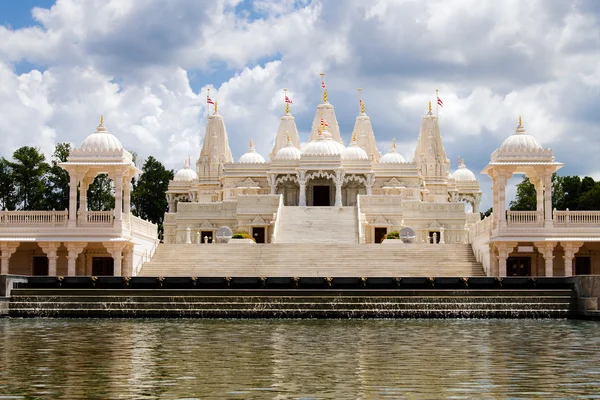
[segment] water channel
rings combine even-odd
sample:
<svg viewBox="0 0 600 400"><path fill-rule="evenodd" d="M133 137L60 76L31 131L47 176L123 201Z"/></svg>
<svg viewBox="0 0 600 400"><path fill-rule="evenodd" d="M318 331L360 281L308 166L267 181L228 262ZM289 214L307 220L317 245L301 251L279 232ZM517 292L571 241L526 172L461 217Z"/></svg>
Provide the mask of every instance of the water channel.
<svg viewBox="0 0 600 400"><path fill-rule="evenodd" d="M338 399L541 398L600 398L600 322L561 320L98 320L0 319L0 399L214 399Z"/></svg>

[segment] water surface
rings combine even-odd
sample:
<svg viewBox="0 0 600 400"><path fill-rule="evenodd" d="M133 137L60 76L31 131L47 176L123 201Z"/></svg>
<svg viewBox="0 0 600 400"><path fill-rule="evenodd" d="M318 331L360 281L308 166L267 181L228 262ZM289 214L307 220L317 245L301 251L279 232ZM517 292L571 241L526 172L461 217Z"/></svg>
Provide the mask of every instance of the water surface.
<svg viewBox="0 0 600 400"><path fill-rule="evenodd" d="M64 399L268 399L306 398L310 399L533 398L600 398L600 322L553 320L92 320L0 319L0 399L28 399L41 398Z"/></svg>

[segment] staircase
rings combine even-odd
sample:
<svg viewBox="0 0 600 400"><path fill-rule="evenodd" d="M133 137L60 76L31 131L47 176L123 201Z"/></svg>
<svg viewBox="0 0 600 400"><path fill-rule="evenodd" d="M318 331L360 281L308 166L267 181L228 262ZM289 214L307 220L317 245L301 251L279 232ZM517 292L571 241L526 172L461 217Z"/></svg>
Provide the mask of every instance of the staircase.
<svg viewBox="0 0 600 400"><path fill-rule="evenodd" d="M324 242L308 243L242 244L160 244L152 260L144 264L139 275L143 276L228 277L242 276L267 277L292 277L296 276L331 277L356 276L361 277L458 277L484 276L483 268L475 259L470 245L464 244L405 244L398 245L325 243Z"/></svg>
<svg viewBox="0 0 600 400"><path fill-rule="evenodd" d="M357 211L356 207L307 207L285 206L281 209L279 225L279 232L276 239L276 243L358 243L358 228Z"/></svg>

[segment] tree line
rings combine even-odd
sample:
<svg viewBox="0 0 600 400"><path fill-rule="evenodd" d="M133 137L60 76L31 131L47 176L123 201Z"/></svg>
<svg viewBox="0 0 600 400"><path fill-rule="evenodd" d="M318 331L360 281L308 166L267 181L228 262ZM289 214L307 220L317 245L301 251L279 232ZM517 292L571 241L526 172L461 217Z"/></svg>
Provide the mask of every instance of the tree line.
<svg viewBox="0 0 600 400"><path fill-rule="evenodd" d="M64 210L69 208L69 173L58 165L66 161L71 149L70 143L58 143L55 148L49 164L46 157L38 148L27 146L16 149L10 161L4 157L0 158L0 210ZM134 215L158 224L161 236L164 214L168 207L166 196L169 181L173 179L174 174L172 170L167 170L162 163L151 156L146 159L142 168L142 174L137 178L132 179L131 210ZM114 209L114 186L107 174L99 174L90 185L87 192L88 206L90 210L100 211Z"/></svg>

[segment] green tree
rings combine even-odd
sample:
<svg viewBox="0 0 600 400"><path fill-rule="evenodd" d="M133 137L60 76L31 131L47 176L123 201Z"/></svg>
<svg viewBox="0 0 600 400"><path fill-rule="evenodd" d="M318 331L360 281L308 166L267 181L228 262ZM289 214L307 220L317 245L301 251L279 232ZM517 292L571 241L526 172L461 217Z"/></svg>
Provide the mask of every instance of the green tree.
<svg viewBox="0 0 600 400"><path fill-rule="evenodd" d="M162 236L164 215L167 210L168 204L166 198L166 193L169 181L173 179L174 175L173 171L165 169L164 165L150 155L146 160L142 168L142 173L132 192L132 211L134 215L157 224L159 229L159 236Z"/></svg>
<svg viewBox="0 0 600 400"><path fill-rule="evenodd" d="M25 146L16 150L13 154L13 162L8 163L12 171L13 182L16 188L16 205L21 210L43 210L47 209L46 199L47 195L47 189L46 176L49 166L45 161L45 157L39 149L33 147Z"/></svg>
<svg viewBox="0 0 600 400"><path fill-rule="evenodd" d="M490 216L493 212L493 208L490 207L489 209L484 212L480 212L480 217L483 221L483 219Z"/></svg>
<svg viewBox="0 0 600 400"><path fill-rule="evenodd" d="M600 210L600 182L596 182L593 186L589 187L589 189L581 194L578 200L578 210L587 210L591 211ZM588 178L587 176L584 180Z"/></svg>
<svg viewBox="0 0 600 400"><path fill-rule="evenodd" d="M530 182L528 177L524 177L523 181L517 185L516 195L515 200L512 200L509 205L510 210L517 211L532 211L536 210L537 204L536 195L536 191L534 185Z"/></svg>
<svg viewBox="0 0 600 400"><path fill-rule="evenodd" d="M70 143L58 143L55 148L48 175L48 196L47 203L49 209L63 210L69 207L69 173L57 164L67 161L71 148Z"/></svg>
<svg viewBox="0 0 600 400"><path fill-rule="evenodd" d="M0 160L0 210L15 210L15 194L16 196L13 180L13 176L12 170L8 161L3 156Z"/></svg>
<svg viewBox="0 0 600 400"><path fill-rule="evenodd" d="M114 209L115 202L114 191L114 187L112 181L107 174L98 174L88 188L87 195L88 209L96 211L105 211Z"/></svg>

